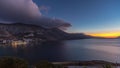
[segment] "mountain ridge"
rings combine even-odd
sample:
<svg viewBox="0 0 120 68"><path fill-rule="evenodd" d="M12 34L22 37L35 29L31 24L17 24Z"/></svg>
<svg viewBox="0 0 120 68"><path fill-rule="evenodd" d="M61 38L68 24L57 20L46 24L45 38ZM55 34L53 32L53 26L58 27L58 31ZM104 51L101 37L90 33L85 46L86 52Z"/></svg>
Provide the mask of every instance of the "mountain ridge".
<svg viewBox="0 0 120 68"><path fill-rule="evenodd" d="M8 38L12 36L18 39L23 38L36 38L43 39L49 41L61 40L65 40L80 39L91 38L91 36L86 35L82 33L73 34L71 33L63 32L65 31L58 29L60 28L45 28L41 26L31 24L17 23L6 24L4 23L0 23L0 31L5 32L3 33L7 33L5 34L7 35L3 37L7 37L8 37ZM0 38L2 36L3 38L2 34L3 36L3 34L0 33ZM32 36L30 36L31 33Z"/></svg>

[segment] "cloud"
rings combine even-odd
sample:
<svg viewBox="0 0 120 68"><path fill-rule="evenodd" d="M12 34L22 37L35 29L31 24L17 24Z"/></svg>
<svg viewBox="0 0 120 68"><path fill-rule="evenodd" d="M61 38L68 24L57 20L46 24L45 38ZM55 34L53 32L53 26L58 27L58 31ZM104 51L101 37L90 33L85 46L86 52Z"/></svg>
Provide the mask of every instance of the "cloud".
<svg viewBox="0 0 120 68"><path fill-rule="evenodd" d="M14 20L16 21L23 20L27 18L33 18L31 17L41 16L41 12L40 14L39 9L35 3L31 0L0 0L0 18L2 19L9 20L13 21L11 20L15 21Z"/></svg>
<svg viewBox="0 0 120 68"><path fill-rule="evenodd" d="M15 22L24 22L30 24L28 23L33 24L35 24L50 28L59 27L57 28L62 27L67 27L71 26L69 23L59 19L54 19L46 17L45 17L41 14L40 10L43 10L48 11L48 8L44 6L41 6L40 8L31 0L0 0L0 20L4 21Z"/></svg>

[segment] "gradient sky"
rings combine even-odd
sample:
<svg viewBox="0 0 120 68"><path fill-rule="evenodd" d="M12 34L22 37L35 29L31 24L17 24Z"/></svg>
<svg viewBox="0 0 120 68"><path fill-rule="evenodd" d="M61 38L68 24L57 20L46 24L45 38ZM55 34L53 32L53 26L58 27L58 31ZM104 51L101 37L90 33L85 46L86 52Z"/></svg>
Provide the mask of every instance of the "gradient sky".
<svg viewBox="0 0 120 68"><path fill-rule="evenodd" d="M97 33L101 34L102 33L108 33L115 32L120 35L120 33L117 31L120 31L120 0L33 0L37 5L42 6L44 6L49 9L45 12L43 10L42 14L48 17L53 17L62 19L71 23L72 25L72 27L67 31L72 32L80 32L92 34L95 33L95 34Z"/></svg>

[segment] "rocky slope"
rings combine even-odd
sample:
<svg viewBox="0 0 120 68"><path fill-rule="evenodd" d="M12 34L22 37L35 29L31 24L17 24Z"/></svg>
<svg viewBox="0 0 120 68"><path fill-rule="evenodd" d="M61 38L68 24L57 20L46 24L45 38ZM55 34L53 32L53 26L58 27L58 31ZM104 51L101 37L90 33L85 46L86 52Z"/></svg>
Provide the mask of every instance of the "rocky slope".
<svg viewBox="0 0 120 68"><path fill-rule="evenodd" d="M22 38L20 39L25 38L37 38L50 41L59 40L66 40L75 39L79 39L92 38L89 36L85 35L81 33L77 34L73 34L67 33L57 28L44 28L40 26L30 24L16 23L10 24L6 24L0 23L0 37L3 38L1 37L13 38L11 39L16 38L18 39Z"/></svg>

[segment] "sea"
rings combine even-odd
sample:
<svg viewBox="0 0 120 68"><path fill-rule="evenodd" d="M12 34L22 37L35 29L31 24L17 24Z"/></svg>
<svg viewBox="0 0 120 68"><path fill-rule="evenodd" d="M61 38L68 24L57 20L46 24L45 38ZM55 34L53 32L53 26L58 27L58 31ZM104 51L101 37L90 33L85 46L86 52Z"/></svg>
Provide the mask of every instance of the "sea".
<svg viewBox="0 0 120 68"><path fill-rule="evenodd" d="M120 39L81 39L79 40L70 40L62 41L58 41L50 42L52 41L46 42L40 42L36 44L34 43L35 44L21 45L10 45L0 44L0 57L7 56L17 57L22 58L30 62L31 63L35 63L41 61L45 61L43 60L47 61L56 62L68 61L66 62L73 61L85 61L98 60L102 60L111 62L120 63Z"/></svg>

